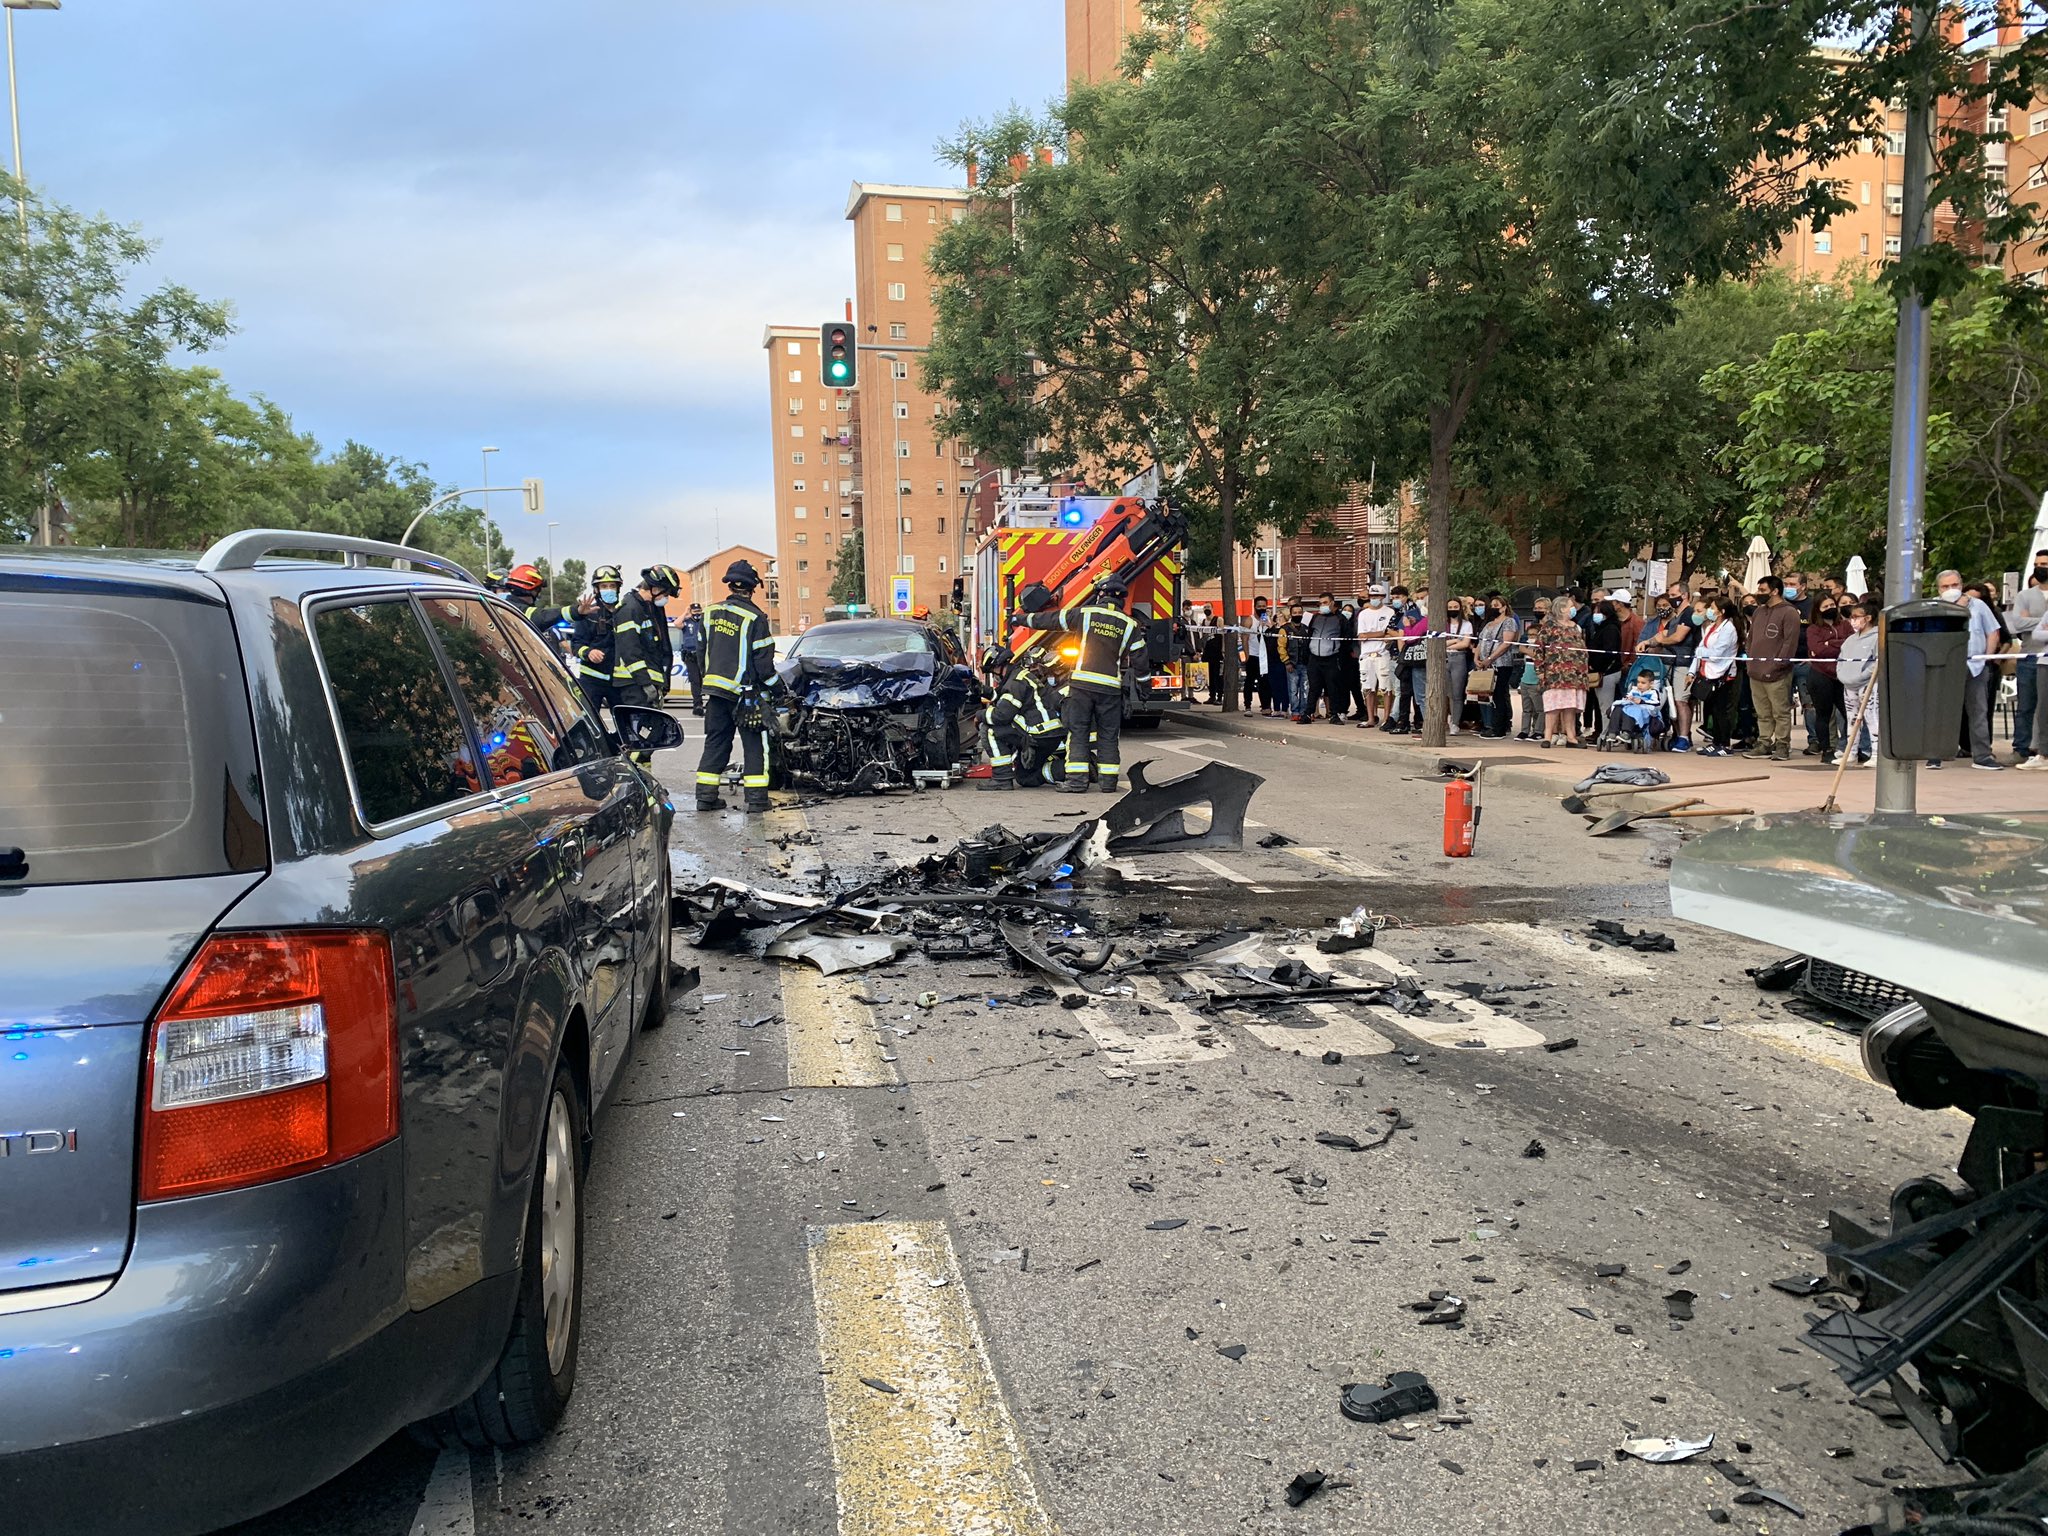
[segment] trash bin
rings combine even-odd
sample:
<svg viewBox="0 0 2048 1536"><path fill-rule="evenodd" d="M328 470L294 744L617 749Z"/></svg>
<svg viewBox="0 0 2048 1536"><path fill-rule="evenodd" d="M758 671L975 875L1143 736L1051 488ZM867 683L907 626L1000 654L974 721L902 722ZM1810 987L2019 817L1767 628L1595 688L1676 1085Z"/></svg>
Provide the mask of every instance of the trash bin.
<svg viewBox="0 0 2048 1536"><path fill-rule="evenodd" d="M1966 607L1942 600L1914 600L1889 607L1879 616L1882 636L1879 684L1881 755L1898 760L1946 759L1955 753L1965 708L1969 617Z"/></svg>

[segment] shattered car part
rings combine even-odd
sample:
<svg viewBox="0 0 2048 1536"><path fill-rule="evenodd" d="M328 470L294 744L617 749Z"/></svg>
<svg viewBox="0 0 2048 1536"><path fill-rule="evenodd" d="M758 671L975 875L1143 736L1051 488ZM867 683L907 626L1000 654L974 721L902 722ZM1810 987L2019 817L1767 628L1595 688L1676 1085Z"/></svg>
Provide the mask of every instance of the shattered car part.
<svg viewBox="0 0 2048 1536"><path fill-rule="evenodd" d="M1647 788L1667 786L1671 781L1668 775L1654 768L1611 764L1604 764L1589 776L1574 785L1574 790L1581 795L1603 785L1629 785Z"/></svg>
<svg viewBox="0 0 2048 1536"><path fill-rule="evenodd" d="M1695 1441L1668 1437L1646 1437L1627 1440L1619 1447L1620 1454L1651 1463L1671 1463L1682 1462L1711 1449L1714 1443L1714 1436L1710 1434L1703 1439Z"/></svg>
<svg viewBox="0 0 2048 1536"><path fill-rule="evenodd" d="M1645 929L1632 933L1620 922L1610 919L1600 919L1593 922L1588 931L1590 937L1620 947L1628 948L1641 952L1675 952L1676 944L1664 933Z"/></svg>
<svg viewBox="0 0 2048 1536"><path fill-rule="evenodd" d="M1285 1492L1285 1500L1289 1507L1298 1507L1321 1490L1326 1481L1326 1476L1321 1470L1309 1470L1296 1475L1289 1484Z"/></svg>
<svg viewBox="0 0 2048 1536"><path fill-rule="evenodd" d="M1132 762L1126 770L1132 789L1110 807L1103 819L1110 833L1109 852L1114 854L1218 848L1243 849L1244 821L1252 795L1264 781L1261 776L1213 759L1193 772L1154 786L1148 779L1149 761ZM1199 804L1209 805L1209 826L1199 833L1189 832L1182 811Z"/></svg>
<svg viewBox="0 0 2048 1536"><path fill-rule="evenodd" d="M913 947L907 938L881 935L830 935L807 931L794 938L779 939L766 946L762 953L766 958L802 960L816 966L823 974L832 975L845 971L864 969L894 960Z"/></svg>
<svg viewBox="0 0 2048 1536"><path fill-rule="evenodd" d="M1383 1423L1437 1410L1440 1398L1422 1373L1402 1371L1393 1373L1377 1384L1347 1384L1341 1388L1340 1410L1347 1418L1364 1423Z"/></svg>

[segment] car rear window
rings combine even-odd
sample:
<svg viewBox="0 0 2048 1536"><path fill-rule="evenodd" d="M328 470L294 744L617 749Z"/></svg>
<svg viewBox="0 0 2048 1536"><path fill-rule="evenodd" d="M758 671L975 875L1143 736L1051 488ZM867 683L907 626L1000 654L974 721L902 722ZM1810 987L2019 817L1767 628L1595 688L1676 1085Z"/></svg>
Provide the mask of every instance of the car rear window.
<svg viewBox="0 0 2048 1536"><path fill-rule="evenodd" d="M927 636L917 629L846 629L822 626L806 633L792 649L792 654L815 660L846 659L862 660L904 654L924 654L932 650Z"/></svg>
<svg viewBox="0 0 2048 1536"><path fill-rule="evenodd" d="M389 823L480 792L483 784L468 735L433 648L409 600L401 596L320 610L314 617L315 636L334 699L363 819L371 826Z"/></svg>
<svg viewBox="0 0 2048 1536"><path fill-rule="evenodd" d="M0 885L54 885L193 877L262 869L268 858L245 683L231 621L225 607L120 582L78 582L35 576L0 585L0 822L0 849L21 849L26 860L25 878L9 854L0 854Z"/></svg>

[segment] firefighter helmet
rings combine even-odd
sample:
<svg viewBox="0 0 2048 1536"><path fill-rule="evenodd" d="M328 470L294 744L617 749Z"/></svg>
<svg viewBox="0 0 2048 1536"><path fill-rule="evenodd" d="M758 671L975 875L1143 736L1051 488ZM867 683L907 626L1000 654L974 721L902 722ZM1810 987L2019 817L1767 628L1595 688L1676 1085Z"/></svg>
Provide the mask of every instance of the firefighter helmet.
<svg viewBox="0 0 2048 1536"><path fill-rule="evenodd" d="M681 577L674 568L666 564L658 564L645 569L642 574L643 582L659 595L679 595Z"/></svg>
<svg viewBox="0 0 2048 1536"><path fill-rule="evenodd" d="M723 581L729 587L739 587L750 591L760 585L760 578L754 567L746 559L740 559L733 562L724 574Z"/></svg>
<svg viewBox="0 0 2048 1536"><path fill-rule="evenodd" d="M606 564L596 568L591 577L592 588L598 588L608 584L618 586L623 584L622 572L616 565Z"/></svg>
<svg viewBox="0 0 2048 1536"><path fill-rule="evenodd" d="M1128 596L1129 590L1127 582L1119 576L1111 575L1102 580L1098 585L1096 590L1098 597L1113 599L1121 599Z"/></svg>
<svg viewBox="0 0 2048 1536"><path fill-rule="evenodd" d="M521 563L513 567L503 579L503 585L510 590L530 595L537 593L546 585L546 579L532 563Z"/></svg>

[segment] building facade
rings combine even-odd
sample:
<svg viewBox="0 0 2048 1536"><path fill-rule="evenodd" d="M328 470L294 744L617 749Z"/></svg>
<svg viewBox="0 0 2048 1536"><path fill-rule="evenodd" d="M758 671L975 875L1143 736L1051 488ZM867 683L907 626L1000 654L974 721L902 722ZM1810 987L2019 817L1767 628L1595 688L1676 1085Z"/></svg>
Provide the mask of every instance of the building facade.
<svg viewBox="0 0 2048 1536"><path fill-rule="evenodd" d="M969 557L978 504L985 506L988 480L971 449L946 437L940 399L923 388L920 358L929 347L934 327L933 281L925 264L933 243L944 230L967 216L967 189L856 182L844 212L854 234L855 300L860 347L859 387L853 405L867 601L878 613L889 613L898 581L909 583L910 607L937 610L947 603Z"/></svg>
<svg viewBox="0 0 2048 1536"><path fill-rule="evenodd" d="M778 600L774 613L779 633L796 633L822 618L837 558L856 547L857 514L852 392L827 388L822 381L819 328L770 325L763 336L768 369Z"/></svg>
<svg viewBox="0 0 2048 1536"><path fill-rule="evenodd" d="M765 551L742 545L735 545L719 551L693 565L685 572L687 601L706 607L727 597L724 574L733 562L744 559L750 563L763 578L763 587L754 594L755 603L768 614L778 633L788 632L780 619L776 573L776 557Z"/></svg>

